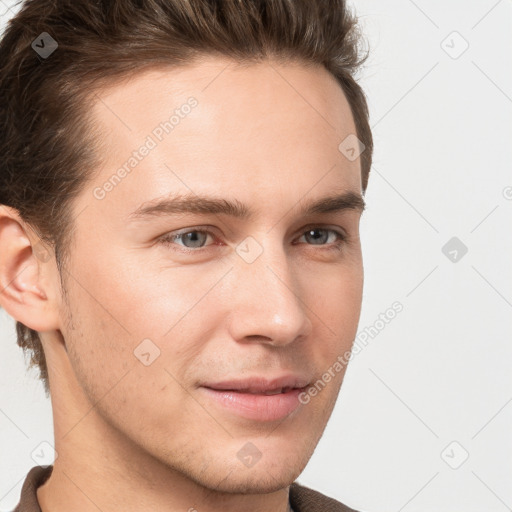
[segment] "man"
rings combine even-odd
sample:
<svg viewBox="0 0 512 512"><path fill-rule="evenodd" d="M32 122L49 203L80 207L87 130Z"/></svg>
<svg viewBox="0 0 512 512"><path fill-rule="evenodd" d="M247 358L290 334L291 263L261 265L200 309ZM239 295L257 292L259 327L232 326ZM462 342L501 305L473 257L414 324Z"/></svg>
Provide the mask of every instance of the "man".
<svg viewBox="0 0 512 512"><path fill-rule="evenodd" d="M352 76L361 63L355 19L341 0L220 0L112 0L74 2L33 0L24 4L7 28L0 47L1 130L0 199L0 305L17 321L18 345L31 352L53 406L55 460L52 466L34 466L25 480L17 511L228 511L343 511L354 510L297 482L320 439L337 399L359 319L364 281L359 229L371 160L372 142L365 96Z"/></svg>

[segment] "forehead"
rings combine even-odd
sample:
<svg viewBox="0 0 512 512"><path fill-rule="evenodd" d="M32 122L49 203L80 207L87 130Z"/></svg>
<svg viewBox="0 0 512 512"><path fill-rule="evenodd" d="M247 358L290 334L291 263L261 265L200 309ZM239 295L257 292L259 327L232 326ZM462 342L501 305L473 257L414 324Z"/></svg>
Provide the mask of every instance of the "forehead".
<svg viewBox="0 0 512 512"><path fill-rule="evenodd" d="M339 189L361 190L359 159L351 161L341 153L339 146L347 136L355 134L355 127L349 104L340 86L332 75L323 67L271 61L240 65L231 60L216 57L204 59L186 67L162 67L144 71L99 92L92 114L103 140L102 157L105 162L95 180L95 186L103 186L122 167L122 183L109 188L109 203L122 200L130 207L177 189L188 192L210 192L222 194L226 190L236 190L247 197L257 190L264 194L288 193L297 199L319 182L322 190Z"/></svg>
<svg viewBox="0 0 512 512"><path fill-rule="evenodd" d="M173 107L175 103L192 95L200 96L212 104L233 107L259 105L266 102L268 107L262 114L271 111L281 112L289 108L298 109L309 107L327 126L335 130L352 123L350 108L341 87L333 75L320 65L298 61L283 62L270 59L257 62L239 62L223 57L204 56L185 66L155 65L114 82L112 86L103 88L99 93L94 115L105 123L121 121L115 111L130 109L125 115L139 119L142 109L146 114L157 113L161 117L166 107ZM151 102L156 109L146 110ZM272 103L271 99L279 99L279 104ZM115 117L110 117L107 111Z"/></svg>

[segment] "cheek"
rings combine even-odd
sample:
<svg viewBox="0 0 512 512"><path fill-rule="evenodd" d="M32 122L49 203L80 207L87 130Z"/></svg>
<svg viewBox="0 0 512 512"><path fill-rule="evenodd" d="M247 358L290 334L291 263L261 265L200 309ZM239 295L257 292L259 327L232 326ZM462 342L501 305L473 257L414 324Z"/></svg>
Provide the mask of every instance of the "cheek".
<svg viewBox="0 0 512 512"><path fill-rule="evenodd" d="M122 269L107 276L108 285L99 291L112 313L134 338L164 338L173 334L180 327L183 320L195 315L205 319L206 310L203 299L211 293L216 284L220 281L229 268L226 264L183 265L181 267L170 259L166 259L164 253L155 248L150 258L143 258L136 255L130 260L125 261ZM148 253L154 249L148 249Z"/></svg>
<svg viewBox="0 0 512 512"><path fill-rule="evenodd" d="M334 268L318 277L313 284L305 284L310 303L311 309L315 314L311 317L333 335L345 337L351 335L352 331L357 328L361 308L363 287L363 275L361 266L355 266Z"/></svg>
<svg viewBox="0 0 512 512"><path fill-rule="evenodd" d="M98 398L110 389L130 370L143 371L140 381L140 388L153 393L166 386L172 378L164 370L169 369L178 378L183 379L185 370L190 367L201 352L200 340L204 340L204 333L217 322L214 293L207 293L226 272L223 268L197 270L192 268L159 268L140 258L135 262L103 252L98 258L92 261L75 264L67 283L69 300L73 314L69 326L63 334L69 346L69 357L79 380L94 398ZM156 371L163 375L156 377ZM150 363L146 368L144 361Z"/></svg>
<svg viewBox="0 0 512 512"><path fill-rule="evenodd" d="M179 383L184 382L184 371L197 355L197 347L184 346L182 342L187 336L180 340L169 336L164 340L152 335L150 325L140 326L138 331L150 334L145 340L153 338L156 345L145 345L143 350L138 350L142 338L140 334L126 331L117 320L122 317L114 306L107 312L108 304L101 305L89 296L75 289L70 298L73 314L68 328L63 334L68 347L68 357L75 377L87 401L95 406L103 418L135 437L139 428L144 429L149 437L151 428L166 430L173 420L176 428L183 423L173 418L171 412L187 407L185 392ZM148 358L143 357L145 353L149 354Z"/></svg>
<svg viewBox="0 0 512 512"><path fill-rule="evenodd" d="M316 366L320 375L324 374L327 389L321 392L315 400L316 406L329 408L333 406L347 367L346 363L341 364L338 362L347 360L346 353L351 350L356 335L360 317L363 285L361 267L355 266L341 269L332 272L329 279L324 279L322 287L311 287L311 301L308 305L314 313L310 313L310 317L314 323L316 334L312 334L310 357L317 362Z"/></svg>
<svg viewBox="0 0 512 512"><path fill-rule="evenodd" d="M104 251L93 261L83 263L77 276L81 283L87 283L86 290L78 287L76 300L83 305L84 315L103 330L116 331L129 338L134 343L145 338L158 339L166 335L183 317L196 308L204 295L223 274L223 269L183 267L173 266L162 257L153 257L158 249L147 249L147 256L137 253L116 254Z"/></svg>

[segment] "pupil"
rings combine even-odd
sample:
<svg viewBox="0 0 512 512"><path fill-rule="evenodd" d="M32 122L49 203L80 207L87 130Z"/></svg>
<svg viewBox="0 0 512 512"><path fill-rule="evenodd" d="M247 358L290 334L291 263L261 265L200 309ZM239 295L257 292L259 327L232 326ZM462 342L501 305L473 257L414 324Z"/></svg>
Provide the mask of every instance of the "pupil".
<svg viewBox="0 0 512 512"><path fill-rule="evenodd" d="M194 232L189 232L185 234L186 238L186 240L190 241L194 244L195 243L197 243L198 239L197 234L200 232L192 231ZM193 245L193 247L196 247L198 245ZM201 235L203 235L202 233ZM200 243L199 245L201 245Z"/></svg>
<svg viewBox="0 0 512 512"><path fill-rule="evenodd" d="M311 234L316 232L317 234L319 231L323 231L323 235L321 234L317 236L313 235L313 238L314 240L323 239L325 238L326 234L325 230L315 229L311 229L313 230L309 230L308 234L311 235ZM325 241L324 239L323 241Z"/></svg>

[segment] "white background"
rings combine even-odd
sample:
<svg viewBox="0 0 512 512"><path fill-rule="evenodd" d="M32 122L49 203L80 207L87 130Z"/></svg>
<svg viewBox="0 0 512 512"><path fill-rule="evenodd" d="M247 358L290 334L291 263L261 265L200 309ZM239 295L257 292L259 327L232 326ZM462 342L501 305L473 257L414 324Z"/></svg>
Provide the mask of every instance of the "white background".
<svg viewBox="0 0 512 512"><path fill-rule="evenodd" d="M511 167L512 145L512 0L455 1L353 0L372 53L360 77L368 96L375 142L375 156L366 198L368 207L361 220L366 282L359 332L372 325L397 300L405 309L375 335L351 361L336 408L315 453L299 481L362 511L503 512L512 507L512 378L509 369L512 358L512 178ZM26 473L35 464L29 455L41 441L52 441L51 406L34 371L26 372L23 354L16 344L13 320L0 309L0 510L11 510L16 505ZM453 263L441 249L454 236L469 249ZM2 17L2 24L15 13L8 10Z"/></svg>

